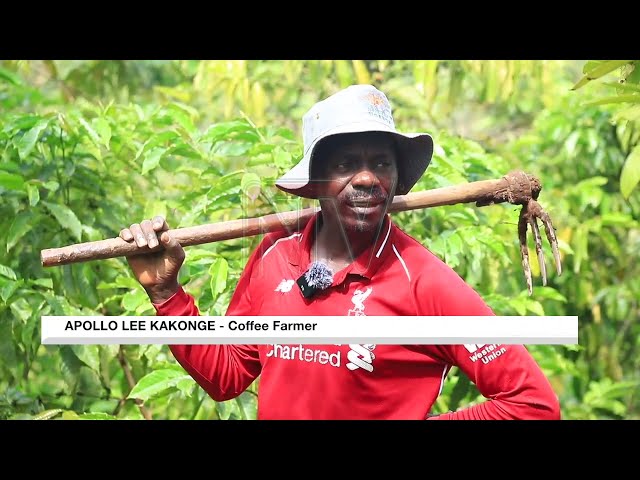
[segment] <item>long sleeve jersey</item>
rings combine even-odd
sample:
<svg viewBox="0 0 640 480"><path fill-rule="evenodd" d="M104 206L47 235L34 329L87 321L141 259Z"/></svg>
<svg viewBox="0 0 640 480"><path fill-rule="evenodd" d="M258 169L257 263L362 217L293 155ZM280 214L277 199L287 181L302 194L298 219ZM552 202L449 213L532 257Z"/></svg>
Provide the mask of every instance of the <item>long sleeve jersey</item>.
<svg viewBox="0 0 640 480"><path fill-rule="evenodd" d="M216 402L238 397L259 375L258 419L560 419L557 397L540 368L524 346L499 344L433 345L346 345L272 344L268 345L169 345L174 357ZM426 321L419 316L473 316L494 314L477 293L453 270L427 249L393 224L388 215L378 240L349 266L335 274L331 287L308 299L303 297L295 282L308 268L316 217L301 231L291 234L267 234L251 256L240 278L226 313L230 315L345 316L344 322L352 315L416 316L416 321ZM447 374L453 366L458 367L476 386L487 401L453 412L430 417L432 406L441 392ZM200 314L194 299L181 288L173 297L155 307L158 315L185 316Z"/></svg>

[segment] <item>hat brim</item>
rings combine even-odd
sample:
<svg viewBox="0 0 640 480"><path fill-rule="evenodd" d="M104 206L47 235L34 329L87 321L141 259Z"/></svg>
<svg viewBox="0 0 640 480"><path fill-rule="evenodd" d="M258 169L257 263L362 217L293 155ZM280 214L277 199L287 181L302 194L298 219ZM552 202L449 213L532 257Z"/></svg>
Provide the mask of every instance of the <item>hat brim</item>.
<svg viewBox="0 0 640 480"><path fill-rule="evenodd" d="M301 197L314 199L318 197L310 184L311 164L313 153L318 143L329 137L340 134L370 132L386 132L394 135L397 141L398 153L397 165L398 173L398 185L395 195L403 195L407 194L424 173L431 162L433 151L433 139L431 135L426 133L402 133L391 129L382 123L374 122L364 122L337 127L328 131L323 135L315 140L313 144L308 148L303 157L296 165L276 181L276 186L284 191Z"/></svg>

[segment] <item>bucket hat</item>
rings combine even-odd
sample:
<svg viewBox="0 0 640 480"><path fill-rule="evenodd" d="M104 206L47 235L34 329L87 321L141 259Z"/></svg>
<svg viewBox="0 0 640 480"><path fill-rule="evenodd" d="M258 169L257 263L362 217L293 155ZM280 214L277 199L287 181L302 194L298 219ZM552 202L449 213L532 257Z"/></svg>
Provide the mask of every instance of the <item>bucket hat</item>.
<svg viewBox="0 0 640 480"><path fill-rule="evenodd" d="M385 94L371 85L358 84L350 86L313 105L304 115L302 128L303 138L303 157L295 166L276 181L276 186L282 190L305 198L316 198L314 191L310 184L311 163L315 149L320 142L333 135L366 132L387 132L396 136L397 152L398 186L395 195L403 195L409 192L425 171L431 161L433 153L433 139L429 133L401 133L396 130L390 103Z"/></svg>

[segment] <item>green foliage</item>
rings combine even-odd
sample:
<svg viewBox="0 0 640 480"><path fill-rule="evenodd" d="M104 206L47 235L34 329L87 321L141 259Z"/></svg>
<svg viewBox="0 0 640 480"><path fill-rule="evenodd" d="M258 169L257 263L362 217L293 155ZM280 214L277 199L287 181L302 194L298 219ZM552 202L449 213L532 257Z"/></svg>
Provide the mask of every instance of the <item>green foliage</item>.
<svg viewBox="0 0 640 480"><path fill-rule="evenodd" d="M590 81L599 79L612 72L619 71L619 82L603 82L604 86L616 88L616 95L596 99L586 104L593 105L624 104L613 109L614 115L612 121L623 129L625 133L621 139L621 143L627 157L620 174L620 191L627 200L630 196L632 191L640 181L640 104L640 61L622 60L617 61L597 61L587 62L583 78L575 85L574 89L581 88Z"/></svg>
<svg viewBox="0 0 640 480"><path fill-rule="evenodd" d="M313 102L352 82L373 82L393 99L397 126L403 131L432 131L437 142L433 162L415 191L499 177L518 167L540 178L543 188L540 199L556 225L564 267L562 277L550 275L548 287L541 286L534 261L534 295L526 293L516 232L518 209L510 204L487 207L460 205L396 214L396 221L462 275L500 315L579 315L580 346L529 346L560 396L564 418L638 418L640 271L633 260L640 248L639 199L631 193L640 179L638 73L634 63L505 61L308 61L0 61L0 418L75 419L139 419L149 412L155 419L254 419L259 380L237 399L214 403L183 370L164 345L41 346L39 318L43 315L154 315L154 310L122 258L44 269L39 262L42 249L112 237L130 224L161 213L172 228L250 217L313 205L283 193L272 186L275 179L301 158L300 117ZM260 236L190 247L179 280L195 298L202 314L223 315L244 265ZM442 412L482 400L474 386L459 371L451 371L435 409ZM622 82L606 82L606 76L618 73Z"/></svg>

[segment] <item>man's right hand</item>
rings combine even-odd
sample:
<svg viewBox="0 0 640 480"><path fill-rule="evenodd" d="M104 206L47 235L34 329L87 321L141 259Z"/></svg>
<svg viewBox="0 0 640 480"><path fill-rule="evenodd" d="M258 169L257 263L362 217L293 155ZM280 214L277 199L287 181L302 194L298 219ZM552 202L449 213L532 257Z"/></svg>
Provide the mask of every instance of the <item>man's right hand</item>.
<svg viewBox="0 0 640 480"><path fill-rule="evenodd" d="M124 241L136 243L138 247L152 249L160 245L164 248L156 252L130 256L128 256L127 260L135 276L147 293L152 303L158 304L167 300L179 290L178 274L185 258L185 253L179 242L168 233L169 227L165 220L162 216L157 216L150 220L145 220L140 223L134 223L128 228L122 229L119 235Z"/></svg>

